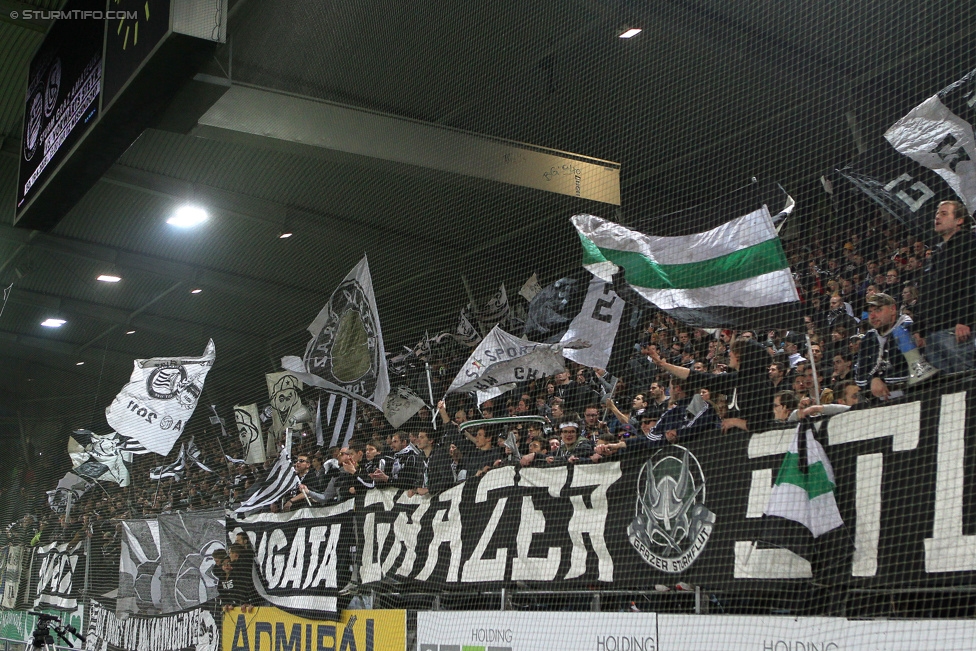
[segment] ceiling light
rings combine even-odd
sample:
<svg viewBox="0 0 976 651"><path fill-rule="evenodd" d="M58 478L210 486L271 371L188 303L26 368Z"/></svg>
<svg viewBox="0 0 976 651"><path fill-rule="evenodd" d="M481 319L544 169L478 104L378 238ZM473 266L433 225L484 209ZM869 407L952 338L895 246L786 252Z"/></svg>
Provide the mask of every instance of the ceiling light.
<svg viewBox="0 0 976 651"><path fill-rule="evenodd" d="M179 208L174 215L167 220L168 224L181 228L192 228L208 220L208 215L206 211L199 207L186 205Z"/></svg>
<svg viewBox="0 0 976 651"><path fill-rule="evenodd" d="M75 364L78 366L80 366L85 364L85 362L81 361L80 361Z"/></svg>
<svg viewBox="0 0 976 651"><path fill-rule="evenodd" d="M133 330L129 330L125 332L126 335L130 335L135 333L137 331Z"/></svg>
<svg viewBox="0 0 976 651"><path fill-rule="evenodd" d="M60 319L49 318L41 323L41 326L51 328L58 328L65 324L67 321Z"/></svg>
<svg viewBox="0 0 976 651"><path fill-rule="evenodd" d="M97 276L96 280L108 283L116 283L120 281L121 277L105 274Z"/></svg>
<svg viewBox="0 0 976 651"><path fill-rule="evenodd" d="M199 288L196 288L192 290L189 292L192 294L198 294L202 292L203 290Z"/></svg>
<svg viewBox="0 0 976 651"><path fill-rule="evenodd" d="M642 28L625 28L618 36L623 39L628 39L633 37L642 32Z"/></svg>
<svg viewBox="0 0 976 651"><path fill-rule="evenodd" d="M284 232L279 235L279 239L286 239L292 237L293 233L289 232Z"/></svg>

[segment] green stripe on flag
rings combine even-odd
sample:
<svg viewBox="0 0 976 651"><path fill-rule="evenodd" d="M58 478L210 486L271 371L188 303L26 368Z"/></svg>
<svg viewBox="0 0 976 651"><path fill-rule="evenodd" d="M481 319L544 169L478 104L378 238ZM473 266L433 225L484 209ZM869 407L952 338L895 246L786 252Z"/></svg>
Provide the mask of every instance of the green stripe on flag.
<svg viewBox="0 0 976 651"><path fill-rule="evenodd" d="M661 265L639 253L600 247L580 232L580 239L584 250L583 265L611 262L625 269L628 284L651 289L692 289L715 286L747 279L788 268L788 262L778 239L774 238L744 249L702 262L674 265Z"/></svg>
<svg viewBox="0 0 976 651"><path fill-rule="evenodd" d="M792 484L804 489L810 499L825 494L833 492L835 486L830 480L822 462L817 462L808 466L808 473L803 473L799 468L799 454L790 452L785 457L776 478L775 485Z"/></svg>

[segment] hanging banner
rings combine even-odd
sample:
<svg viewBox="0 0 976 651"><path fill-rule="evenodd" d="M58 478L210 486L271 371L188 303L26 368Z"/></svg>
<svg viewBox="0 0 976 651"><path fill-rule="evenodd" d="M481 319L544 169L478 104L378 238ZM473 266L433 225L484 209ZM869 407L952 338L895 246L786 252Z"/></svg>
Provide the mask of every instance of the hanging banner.
<svg viewBox="0 0 976 651"><path fill-rule="evenodd" d="M73 611L77 609L84 584L85 562L83 543L79 542L69 549L68 543L52 543L35 548L32 561L31 580L34 590L33 607L38 608L46 607L59 611Z"/></svg>
<svg viewBox="0 0 976 651"><path fill-rule="evenodd" d="M20 545L9 545L0 549L0 609L11 609L16 607L18 600L20 584L23 573L23 563L25 556L25 548Z"/></svg>
<svg viewBox="0 0 976 651"><path fill-rule="evenodd" d="M125 520L121 524L123 534L119 578L117 612L147 615L172 613L200 605L217 597L217 580L213 572L213 551L227 547L223 511L188 511L159 515L155 520Z"/></svg>
<svg viewBox="0 0 976 651"><path fill-rule="evenodd" d="M406 610L347 610L342 612L336 621L323 621L319 619L304 619L272 607L257 607L245 614L236 609L224 616L222 633L223 651L254 651L258 649L294 649L362 651L404 651L406 644Z"/></svg>
<svg viewBox="0 0 976 651"><path fill-rule="evenodd" d="M338 610L338 591L351 580L350 566L354 559L355 542L352 515L355 500L348 500L335 506L326 508L303 508L293 512L276 514L264 513L248 516L236 524L249 539L255 552L253 571L254 585L260 597L275 606L295 615L321 618L325 616L334 617Z"/></svg>
<svg viewBox="0 0 976 651"><path fill-rule="evenodd" d="M85 651L129 651L135 649L139 651L221 651L220 628L213 613L206 608L196 608L165 616L146 617L132 614L123 619L112 611L103 607L96 601L91 601L84 647Z"/></svg>

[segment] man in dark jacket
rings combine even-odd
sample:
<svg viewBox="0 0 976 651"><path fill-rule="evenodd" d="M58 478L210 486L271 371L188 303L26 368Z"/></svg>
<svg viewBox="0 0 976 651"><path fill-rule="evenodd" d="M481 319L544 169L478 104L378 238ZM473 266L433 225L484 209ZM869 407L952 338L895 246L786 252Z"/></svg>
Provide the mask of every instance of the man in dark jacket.
<svg viewBox="0 0 976 651"><path fill-rule="evenodd" d="M973 329L976 325L976 285L973 281L976 270L976 238L972 231L973 220L963 204L957 201L944 201L939 204L933 228L942 240L935 248L923 275L920 291L919 334L924 337L925 355L931 364L942 371L951 373L972 369L974 365Z"/></svg>
<svg viewBox="0 0 976 651"><path fill-rule="evenodd" d="M434 436L426 430L421 430L417 435L417 444L419 452L420 466L422 470L421 482L416 489L416 493L422 495L431 494L435 495L451 487L456 483L456 479L449 450L442 445L437 443Z"/></svg>

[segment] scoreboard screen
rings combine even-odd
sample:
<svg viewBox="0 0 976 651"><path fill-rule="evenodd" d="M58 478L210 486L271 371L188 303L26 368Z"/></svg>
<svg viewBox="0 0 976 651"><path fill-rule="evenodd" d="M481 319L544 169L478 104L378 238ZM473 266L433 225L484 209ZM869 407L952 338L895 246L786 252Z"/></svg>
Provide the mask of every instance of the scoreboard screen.
<svg viewBox="0 0 976 651"><path fill-rule="evenodd" d="M78 19L63 19L55 22L30 65L26 95L17 201L18 210L37 193L75 145L94 124L98 116L102 69L102 48L106 21L78 13ZM104 2L97 0L80 0L67 3L64 11L94 12L104 10Z"/></svg>

